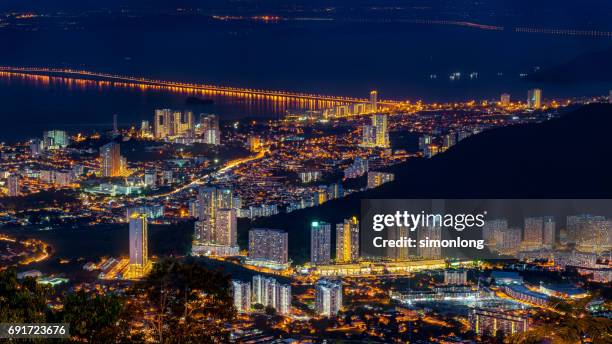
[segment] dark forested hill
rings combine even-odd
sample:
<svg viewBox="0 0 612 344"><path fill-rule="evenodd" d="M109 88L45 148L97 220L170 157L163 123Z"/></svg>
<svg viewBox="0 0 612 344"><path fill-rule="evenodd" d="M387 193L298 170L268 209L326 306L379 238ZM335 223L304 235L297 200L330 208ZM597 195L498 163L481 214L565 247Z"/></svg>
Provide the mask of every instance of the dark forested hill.
<svg viewBox="0 0 612 344"><path fill-rule="evenodd" d="M582 107L558 119L538 124L523 125L490 130L464 140L446 152L431 159L414 159L389 169L396 174L395 181L377 189L355 194L343 199L331 201L321 206L261 219L241 225L240 236L244 245L248 229L252 227L267 227L288 230L290 255L297 263L306 260L309 252L309 225L314 219L335 224L352 215L359 215L360 199L375 198L612 198L612 105L599 104Z"/></svg>

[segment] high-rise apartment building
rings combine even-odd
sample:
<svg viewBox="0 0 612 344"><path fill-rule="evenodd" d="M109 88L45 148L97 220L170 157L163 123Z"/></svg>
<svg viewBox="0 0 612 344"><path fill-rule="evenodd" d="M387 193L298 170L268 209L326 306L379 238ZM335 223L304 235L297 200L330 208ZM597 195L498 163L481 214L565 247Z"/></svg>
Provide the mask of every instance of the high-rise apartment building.
<svg viewBox="0 0 612 344"><path fill-rule="evenodd" d="M541 89L532 89L528 91L527 104L528 107L532 109L537 109L541 108L542 104L542 93Z"/></svg>
<svg viewBox="0 0 612 344"><path fill-rule="evenodd" d="M195 222L195 238L192 250L192 254L199 255L229 256L238 254L237 235L237 199L234 195L231 189L221 189L213 187L203 187L199 190L197 202L199 207L198 214L198 221Z"/></svg>
<svg viewBox="0 0 612 344"><path fill-rule="evenodd" d="M143 277L151 268L151 264L148 258L148 239L147 216L137 211L129 212L129 251L130 253L128 269L125 277L131 279L135 279Z"/></svg>
<svg viewBox="0 0 612 344"><path fill-rule="evenodd" d="M342 281L335 281L320 279L315 285L315 307L317 314L330 317L338 314L342 307L343 292L342 287Z"/></svg>
<svg viewBox="0 0 612 344"><path fill-rule="evenodd" d="M234 306L238 312L245 313L249 312L251 309L251 299L252 301L251 292L251 284L248 282L244 282L237 280L232 280L232 293L234 302Z"/></svg>
<svg viewBox="0 0 612 344"><path fill-rule="evenodd" d="M276 229L254 228L249 231L249 246L247 263L254 265L267 267L275 269L282 269L288 267L288 233L284 231Z"/></svg>
<svg viewBox="0 0 612 344"><path fill-rule="evenodd" d="M103 177L114 177L121 176L124 170L124 161L120 154L120 144L113 142L111 142L100 147L100 155L101 165L100 172Z"/></svg>
<svg viewBox="0 0 612 344"><path fill-rule="evenodd" d="M359 222L356 217L349 219L345 219L343 223L338 223L336 226L336 263L347 263L355 261L359 258Z"/></svg>
<svg viewBox="0 0 612 344"><path fill-rule="evenodd" d="M184 136L190 136L194 129L193 113L190 111L184 111L184 112L168 109L159 109L155 111L153 127L154 127L154 136L158 139L163 139L171 137Z"/></svg>
<svg viewBox="0 0 612 344"><path fill-rule="evenodd" d="M329 264L331 261L331 225L328 223L315 221L311 225L311 263L316 265L319 264Z"/></svg>

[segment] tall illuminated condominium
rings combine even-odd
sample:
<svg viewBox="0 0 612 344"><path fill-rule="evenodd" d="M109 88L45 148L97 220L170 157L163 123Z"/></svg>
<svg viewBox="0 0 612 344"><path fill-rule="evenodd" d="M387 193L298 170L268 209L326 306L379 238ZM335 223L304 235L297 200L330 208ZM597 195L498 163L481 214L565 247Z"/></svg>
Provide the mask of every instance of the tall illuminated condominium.
<svg viewBox="0 0 612 344"><path fill-rule="evenodd" d="M43 132L43 145L45 149L59 149L67 147L69 143L69 139L67 133L61 130L52 130Z"/></svg>
<svg viewBox="0 0 612 344"><path fill-rule="evenodd" d="M366 125L362 127L362 141L361 146L364 147L389 148L390 144L388 130L387 115L383 114L373 114L372 117L372 125Z"/></svg>
<svg viewBox="0 0 612 344"><path fill-rule="evenodd" d="M343 223L338 223L336 226L336 262L341 263L347 263L355 261L359 258L359 222L355 216L350 219L345 219Z"/></svg>
<svg viewBox="0 0 612 344"><path fill-rule="evenodd" d="M249 312L251 309L251 284L248 282L244 282L237 280L232 280L232 293L234 302L234 306L238 312Z"/></svg>
<svg viewBox="0 0 612 344"><path fill-rule="evenodd" d="M554 245L555 235L555 224L554 217L533 217L525 218L524 225L524 230L522 243L523 249L530 250L537 250L543 247L550 248Z"/></svg>
<svg viewBox="0 0 612 344"><path fill-rule="evenodd" d="M169 109L159 109L155 110L153 130L155 138L162 139L179 136L189 135L193 131L194 127L193 113L190 111L183 112Z"/></svg>
<svg viewBox="0 0 612 344"><path fill-rule="evenodd" d="M197 134L203 137L204 143L214 145L220 145L221 143L220 134L219 119L217 115L211 114L200 114L199 122L196 126L195 130Z"/></svg>
<svg viewBox="0 0 612 344"><path fill-rule="evenodd" d="M8 196L12 197L19 196L21 191L20 183L20 179L19 175L15 174L10 174L7 179L7 182Z"/></svg>
<svg viewBox="0 0 612 344"><path fill-rule="evenodd" d="M291 313L291 300L292 302L291 285L279 283L275 278L267 278L261 275L255 275L253 278L253 286L252 299L254 303L263 305L265 307L272 307L280 314L287 314Z"/></svg>
<svg viewBox="0 0 612 344"><path fill-rule="evenodd" d="M532 109L537 109L541 108L542 104L542 90L537 88L536 89L532 89L528 91L527 104L528 107Z"/></svg>
<svg viewBox="0 0 612 344"><path fill-rule="evenodd" d="M124 173L126 165L125 159L121 156L120 151L120 144L113 142L111 142L100 147L100 153L101 167L100 172L103 177L113 177L120 176Z"/></svg>
<svg viewBox="0 0 612 344"><path fill-rule="evenodd" d="M325 316L336 316L341 309L343 301L342 281L335 281L320 279L315 285L315 307L317 314Z"/></svg>
<svg viewBox="0 0 612 344"><path fill-rule="evenodd" d="M372 90L370 93L370 108L372 112L376 112L378 109L377 91L376 90Z"/></svg>
<svg viewBox="0 0 612 344"><path fill-rule="evenodd" d="M253 265L267 267L273 269L285 269L289 267L288 252L288 233L284 231L276 229L254 228L249 231L249 245L247 263Z"/></svg>
<svg viewBox="0 0 612 344"><path fill-rule="evenodd" d="M314 221L311 225L311 263L315 265L322 265L331 263L331 225L328 223Z"/></svg>
<svg viewBox="0 0 612 344"><path fill-rule="evenodd" d="M141 213L137 211L129 212L129 247L130 255L128 268L125 275L125 278L130 279L135 279L143 277L151 268L151 263L148 258L148 233L147 218L146 214Z"/></svg>
<svg viewBox="0 0 612 344"><path fill-rule="evenodd" d="M203 187L199 189L198 198L198 221L195 222L195 239L192 248L192 254L197 255L228 256L236 255L239 249L237 243L237 219L236 210L238 202L231 189L220 189L213 187Z"/></svg>

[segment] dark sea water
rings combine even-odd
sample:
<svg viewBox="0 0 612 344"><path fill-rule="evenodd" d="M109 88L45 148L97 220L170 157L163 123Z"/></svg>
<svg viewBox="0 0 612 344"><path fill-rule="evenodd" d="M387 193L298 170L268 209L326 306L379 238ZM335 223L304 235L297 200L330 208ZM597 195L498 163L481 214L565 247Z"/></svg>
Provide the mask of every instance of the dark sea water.
<svg viewBox="0 0 612 344"><path fill-rule="evenodd" d="M594 84L535 85L520 79L519 74L563 63L581 54L612 47L611 38L578 37L493 31L455 26L399 23L371 23L324 21L292 21L272 23L249 23L182 21L163 21L129 25L108 23L68 30L46 29L31 31L0 29L0 40L6 48L0 54L0 65L70 67L163 79L246 87L299 91L363 97L372 89L378 89L380 98L408 100L449 101L498 98L505 91L517 99L524 99L528 88L543 87L543 98L607 94L610 85ZM160 107L183 108L189 95L118 87L80 86L70 82L57 81L46 83L15 77L0 77L0 117L5 125L0 128L0 141L12 141L41 135L44 129L62 128L71 131L109 129L113 113L118 114L121 126L152 118L153 110ZM219 99L214 104L196 111L219 113L223 119L280 116L287 108L300 107L299 104L273 104L255 99ZM449 74L462 72L461 81L449 81ZM478 72L478 78L470 79L468 74Z"/></svg>

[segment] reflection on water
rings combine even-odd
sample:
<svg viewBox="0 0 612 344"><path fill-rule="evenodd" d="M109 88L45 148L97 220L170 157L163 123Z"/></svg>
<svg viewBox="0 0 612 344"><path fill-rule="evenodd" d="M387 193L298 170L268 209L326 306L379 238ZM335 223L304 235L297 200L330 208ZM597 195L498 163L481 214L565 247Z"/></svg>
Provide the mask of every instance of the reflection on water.
<svg viewBox="0 0 612 344"><path fill-rule="evenodd" d="M6 72L0 72L0 100L3 104L0 114L8 127L0 128L1 139L10 141L40 135L42 130L54 128L65 129L71 131L90 128L97 130L105 130L110 126L112 114L118 113L120 125L138 124L140 120L151 119L155 108L192 109L197 113L218 113L224 121L249 117L262 118L279 117L292 109L309 109L313 110L331 107L341 103L336 101L295 98L283 96L254 94L145 84L126 82L57 76L37 75ZM185 101L190 97L213 100L213 104L189 104Z"/></svg>

